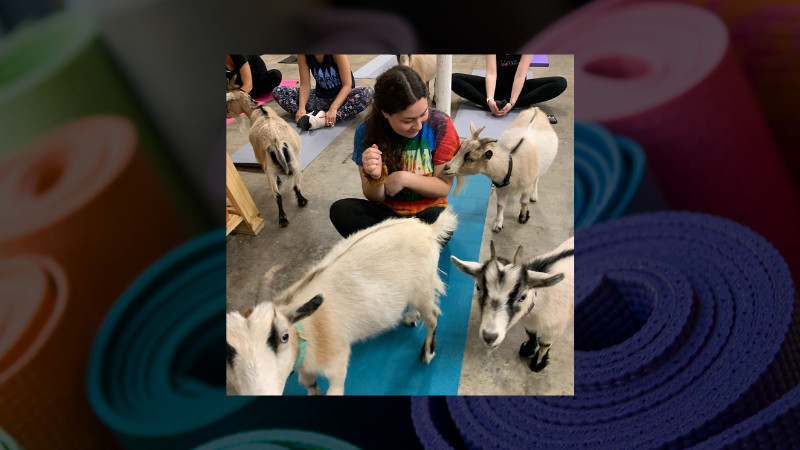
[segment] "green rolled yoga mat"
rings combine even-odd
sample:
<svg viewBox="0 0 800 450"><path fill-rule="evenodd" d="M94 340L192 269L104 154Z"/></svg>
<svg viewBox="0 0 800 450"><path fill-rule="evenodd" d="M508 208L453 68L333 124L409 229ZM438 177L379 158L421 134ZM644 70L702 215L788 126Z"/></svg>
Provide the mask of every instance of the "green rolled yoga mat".
<svg viewBox="0 0 800 450"><path fill-rule="evenodd" d="M320 450L359 450L358 448L350 444L323 434L299 430L281 429L272 429L268 430L258 430L241 433L224 437L213 441L196 448L195 450L242 450L247 449L270 450L297 449Z"/></svg>
<svg viewBox="0 0 800 450"><path fill-rule="evenodd" d="M133 93L126 83L125 75L118 69L102 42L94 23L86 17L69 13L59 13L19 27L0 45L0 150L0 158L23 148L57 126L88 115L111 114L123 116L135 124L146 157L157 173L159 180L166 188L172 201L189 228L196 232L208 228L210 221L202 212L202 207L191 195L184 180L186 176L169 152Z"/></svg>
<svg viewBox="0 0 800 450"><path fill-rule="evenodd" d="M14 440L12 436L11 436L0 427L0 450L22 450L18 443Z"/></svg>

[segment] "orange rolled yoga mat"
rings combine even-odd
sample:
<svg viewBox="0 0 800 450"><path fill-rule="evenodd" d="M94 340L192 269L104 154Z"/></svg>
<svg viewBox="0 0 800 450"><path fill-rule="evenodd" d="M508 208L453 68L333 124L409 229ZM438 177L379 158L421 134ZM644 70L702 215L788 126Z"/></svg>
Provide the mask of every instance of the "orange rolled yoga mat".
<svg viewBox="0 0 800 450"><path fill-rule="evenodd" d="M94 415L89 407L85 387L85 373L93 332L85 323L85 313L77 304L63 268L50 258L30 255L0 260L0 324L0 422L7 433L24 449L51 448L78 448L90 445L95 448L118 448L116 440Z"/></svg>
<svg viewBox="0 0 800 450"><path fill-rule="evenodd" d="M732 219L756 231L777 247L789 265L797 282L800 278L800 205L783 161L730 41L727 27L717 15L701 8L669 2L640 2L603 1L589 4L545 30L524 47L530 52L575 54L575 119L594 121L639 143L645 152L665 199L673 209L704 212Z"/></svg>
<svg viewBox="0 0 800 450"><path fill-rule="evenodd" d="M96 328L119 295L147 266L187 238L187 233L177 213L173 210L140 149L136 130L128 120L115 116L94 116L64 125L25 148L0 161L0 250L0 254L36 253L51 256L65 269L70 285L87 314L80 320L84 326Z"/></svg>

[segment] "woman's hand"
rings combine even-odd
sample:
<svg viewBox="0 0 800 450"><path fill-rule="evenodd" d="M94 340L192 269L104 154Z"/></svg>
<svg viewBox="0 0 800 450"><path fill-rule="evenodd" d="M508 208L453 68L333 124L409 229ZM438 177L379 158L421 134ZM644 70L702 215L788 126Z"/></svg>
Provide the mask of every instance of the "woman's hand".
<svg viewBox="0 0 800 450"><path fill-rule="evenodd" d="M383 164L382 159L382 154L375 144L366 149L362 155L362 165L366 174L374 179L377 179L381 177Z"/></svg>
<svg viewBox="0 0 800 450"><path fill-rule="evenodd" d="M497 107L497 105L494 99L492 99L488 101L488 105L493 115L498 116L499 116L500 111Z"/></svg>
<svg viewBox="0 0 800 450"><path fill-rule="evenodd" d="M387 196L394 196L398 193L405 187L405 183L406 177L413 174L409 172L403 171L402 170L394 172L387 176L384 185L384 191Z"/></svg>
<svg viewBox="0 0 800 450"><path fill-rule="evenodd" d="M307 114L307 112L304 107L299 107L297 112L295 115L295 123L303 116Z"/></svg>
<svg viewBox="0 0 800 450"><path fill-rule="evenodd" d="M336 121L336 117L338 108L331 107L328 111L326 111L324 117L325 115L326 126L327 126L331 127L335 125Z"/></svg>
<svg viewBox="0 0 800 450"><path fill-rule="evenodd" d="M514 104L508 103L499 111L499 113L495 115L499 117L506 115L512 108Z"/></svg>

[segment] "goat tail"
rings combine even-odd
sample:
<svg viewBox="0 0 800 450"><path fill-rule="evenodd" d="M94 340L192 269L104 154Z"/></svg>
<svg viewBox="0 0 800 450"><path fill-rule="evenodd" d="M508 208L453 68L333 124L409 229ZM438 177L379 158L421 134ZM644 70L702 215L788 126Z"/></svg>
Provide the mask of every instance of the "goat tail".
<svg viewBox="0 0 800 450"><path fill-rule="evenodd" d="M458 224L457 216L450 207L447 207L439 216L435 222L432 225L436 240L442 247L450 239Z"/></svg>
<svg viewBox="0 0 800 450"><path fill-rule="evenodd" d="M278 164L285 174L292 175L291 164L291 153L288 148L288 144L285 142L276 142L276 145L271 146L271 150L274 156L273 160L274 159Z"/></svg>

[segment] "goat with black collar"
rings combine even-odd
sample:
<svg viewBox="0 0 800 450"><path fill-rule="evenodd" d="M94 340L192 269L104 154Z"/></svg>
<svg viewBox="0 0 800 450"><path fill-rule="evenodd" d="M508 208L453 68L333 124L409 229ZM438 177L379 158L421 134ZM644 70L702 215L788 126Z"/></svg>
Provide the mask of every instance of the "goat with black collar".
<svg viewBox="0 0 800 450"><path fill-rule="evenodd" d="M444 168L444 174L460 176L482 174L490 178L497 189L497 215L492 226L493 232L499 232L503 226L503 214L507 197L510 193L515 198L518 194L521 207L518 219L520 223L526 223L530 218L529 203L538 201L538 187L539 179L548 169L555 158L558 147L558 138L552 126L537 106L521 112L511 125L502 134L499 139L481 138L480 134L485 127L476 130L474 123L470 123L471 136L462 142L458 152ZM457 195L463 180L459 177L455 191Z"/></svg>

